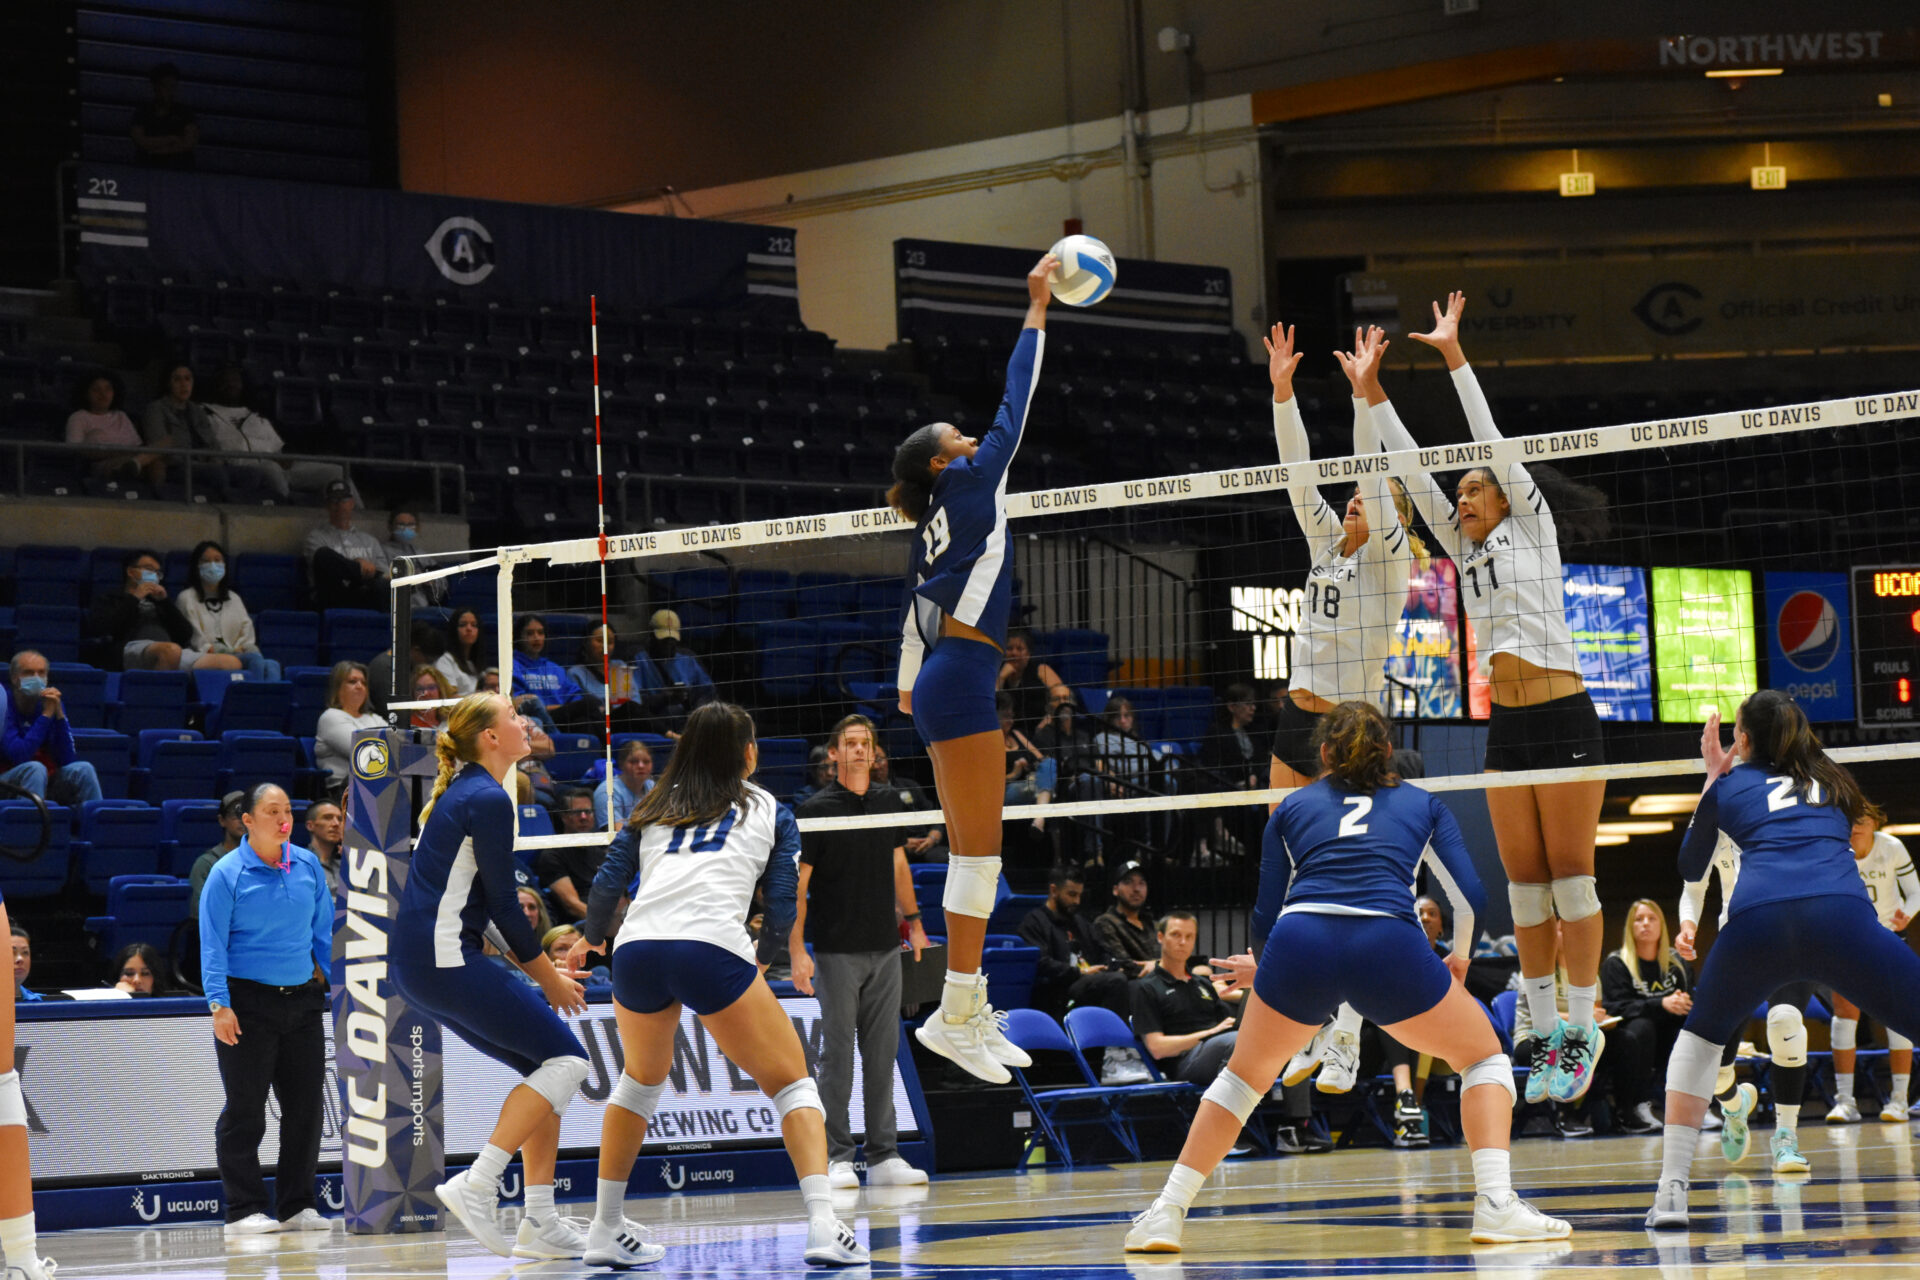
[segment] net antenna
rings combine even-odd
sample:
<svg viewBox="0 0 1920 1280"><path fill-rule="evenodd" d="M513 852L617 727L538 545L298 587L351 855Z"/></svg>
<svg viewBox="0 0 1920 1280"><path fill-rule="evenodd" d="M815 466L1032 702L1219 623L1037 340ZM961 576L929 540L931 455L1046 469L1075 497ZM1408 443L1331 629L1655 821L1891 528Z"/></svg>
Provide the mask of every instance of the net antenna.
<svg viewBox="0 0 1920 1280"><path fill-rule="evenodd" d="M606 532L606 514L602 435L602 426L597 295L590 295L590 336L593 400L598 560L602 649L603 757L609 798L607 831L610 839L625 819L615 813L612 801L612 772L613 704L611 684L611 646L605 642L610 633L607 573L608 538Z"/></svg>

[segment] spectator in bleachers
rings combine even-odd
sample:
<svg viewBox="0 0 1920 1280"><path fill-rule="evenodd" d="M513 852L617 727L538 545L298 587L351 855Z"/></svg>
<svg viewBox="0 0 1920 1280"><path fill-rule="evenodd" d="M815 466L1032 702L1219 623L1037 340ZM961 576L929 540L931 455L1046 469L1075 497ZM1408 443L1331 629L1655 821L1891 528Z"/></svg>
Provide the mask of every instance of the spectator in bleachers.
<svg viewBox="0 0 1920 1280"><path fill-rule="evenodd" d="M417 541L420 525L418 512L409 507L400 507L389 513L387 538L383 547L389 567L400 558L418 555ZM410 592L412 607L417 608L434 607L443 602L448 588L446 578L414 585Z"/></svg>
<svg viewBox="0 0 1920 1280"><path fill-rule="evenodd" d="M190 647L202 653L232 655L251 679L277 681L282 678L281 664L265 655L259 647L253 622L241 597L234 589L224 548L214 540L197 543L189 557L190 582L181 594L178 606L192 628Z"/></svg>
<svg viewBox="0 0 1920 1280"><path fill-rule="evenodd" d="M652 661L663 682L662 710L671 723L679 724L696 707L714 699L716 691L712 678L690 648L683 643L680 616L670 608L654 611L650 619L652 634L648 642L646 657Z"/></svg>
<svg viewBox="0 0 1920 1280"><path fill-rule="evenodd" d="M205 408L192 399L195 379L192 369L183 363L169 367L165 392L147 403L143 419L142 433L145 443L154 448L174 448L187 449L203 445L212 439L212 430Z"/></svg>
<svg viewBox="0 0 1920 1280"><path fill-rule="evenodd" d="M125 670L240 670L242 661L233 654L201 651L192 645L193 626L171 599L161 580L161 560L156 552L134 549L123 557L124 588L96 598L87 624L88 634L110 639L112 655Z"/></svg>
<svg viewBox="0 0 1920 1280"><path fill-rule="evenodd" d="M606 853L606 846L600 842L541 849L535 860L534 869L550 903L553 917L562 921L577 921L585 918L587 896ZM570 790L564 794L556 811L556 829L564 833L581 834L594 830L595 808L593 797L583 790Z"/></svg>
<svg viewBox="0 0 1920 1280"><path fill-rule="evenodd" d="M238 847L245 834L245 829L241 819L246 797L244 791L229 791L222 799L218 811L218 821L222 831L222 839L201 853L191 868L189 878L190 892L187 915L197 918L199 903L207 877L219 860Z"/></svg>
<svg viewBox="0 0 1920 1280"><path fill-rule="evenodd" d="M1003 691L996 695L996 709L1003 738L1006 786L1004 802L1009 805L1024 804L1045 805L1051 803L1058 772L1058 763L1044 752L1017 725L1013 696ZM1035 831L1045 831L1045 821L1043 817L1033 819L1032 826Z"/></svg>
<svg viewBox="0 0 1920 1280"><path fill-rule="evenodd" d="M615 750L615 771L599 783L591 796L598 829L607 830L616 822L623 826L639 798L652 789L654 764L651 752L645 743L637 739L629 739Z"/></svg>
<svg viewBox="0 0 1920 1280"><path fill-rule="evenodd" d="M571 925L561 924L554 927L541 936L542 945L551 962L558 966L562 965L575 940L579 937L579 930ZM604 962L587 969L583 983L589 987L610 987L612 982L611 970Z"/></svg>
<svg viewBox="0 0 1920 1280"><path fill-rule="evenodd" d="M1673 950L1667 920L1659 904L1647 898L1632 903L1619 950L1605 957L1599 971L1602 1004L1621 1021L1608 1035L1615 1062L1613 1082L1622 1128L1629 1133L1650 1133L1659 1127L1653 1105L1664 1093L1665 1064L1692 1005L1690 968Z"/></svg>
<svg viewBox="0 0 1920 1280"><path fill-rule="evenodd" d="M1059 1019L1075 1006L1103 1007L1126 1020L1132 1012L1128 976L1113 965L1096 940L1081 930L1078 914L1084 889L1083 875L1078 868L1064 865L1054 868L1049 877L1047 903L1031 909L1018 928L1021 939L1039 950L1033 993L1033 1006ZM1129 1051L1108 1050L1103 1063L1102 1082L1111 1085L1140 1082L1148 1078L1144 1065L1130 1059L1138 1057Z"/></svg>
<svg viewBox="0 0 1920 1280"><path fill-rule="evenodd" d="M415 667L412 673L411 701L447 700L456 697L441 671L435 666L422 664ZM443 717L441 708L416 708L409 713L409 727L416 729L439 730Z"/></svg>
<svg viewBox="0 0 1920 1280"><path fill-rule="evenodd" d="M311 804L305 819L308 835L308 847L321 862L328 874L331 889L337 898L339 891L339 872L345 832L345 817L343 807L330 800L322 800Z"/></svg>
<svg viewBox="0 0 1920 1280"><path fill-rule="evenodd" d="M122 947L115 955L108 969L108 976L113 981L114 989L132 996L157 996L170 994L173 984L167 980L168 966L158 948L147 942L134 942Z"/></svg>
<svg viewBox="0 0 1920 1280"><path fill-rule="evenodd" d="M136 150L136 162L149 167L190 170L195 168L199 131L195 115L177 101L179 74L173 63L164 62L154 66L149 75L153 99L134 113L129 131Z"/></svg>
<svg viewBox="0 0 1920 1280"><path fill-rule="evenodd" d="M1142 976L1151 970L1161 955L1160 933L1151 914L1143 911L1149 892L1149 884L1144 867L1139 862L1128 862L1121 867L1111 888L1112 902L1092 923L1092 931L1102 949L1119 963L1129 966L1134 976Z"/></svg>
<svg viewBox="0 0 1920 1280"><path fill-rule="evenodd" d="M0 780L36 795L75 807L103 797L98 777L91 762L79 760L60 691L48 683L49 665L44 655L28 648L15 653L10 663L10 693L0 734Z"/></svg>
<svg viewBox="0 0 1920 1280"><path fill-rule="evenodd" d="M210 395L203 401L205 434L196 438L196 443L222 453L260 455L244 461L230 461L226 467L229 484L256 485L277 500L284 501L294 492L317 496L329 482L345 479L339 465L315 462L287 462L277 457L286 446L268 418L248 405L244 373L238 365L226 365L215 375Z"/></svg>
<svg viewBox="0 0 1920 1280"><path fill-rule="evenodd" d="M328 707L319 717L316 736L315 764L329 773L328 791L336 799L343 792L349 778L353 735L357 730L383 728L386 723L384 718L371 712L369 673L365 665L350 660L334 664L328 688Z"/></svg>
<svg viewBox="0 0 1920 1280"><path fill-rule="evenodd" d="M1106 793L1113 798L1132 798L1152 793L1171 794L1175 789L1171 779L1166 776L1158 752L1138 736L1136 707L1126 697L1114 697L1107 702L1099 726L1092 736L1092 748L1105 773ZM1116 814L1092 820L1104 843L1109 833L1137 847L1153 845L1157 826L1163 838L1158 843L1162 848L1171 825L1170 814Z"/></svg>
<svg viewBox="0 0 1920 1280"><path fill-rule="evenodd" d="M310 530L303 545L318 608L360 608L384 611L389 608L387 586L390 565L384 545L370 534L357 530L352 523L356 502L353 488L345 479L328 482L323 491L327 519Z"/></svg>
<svg viewBox="0 0 1920 1280"><path fill-rule="evenodd" d="M449 634L446 638L445 653L433 664L446 675L459 698L477 690L482 671L488 669L484 654L478 653L481 630L480 618L475 610L464 607L453 611L449 621Z"/></svg>
<svg viewBox="0 0 1920 1280"><path fill-rule="evenodd" d="M1245 683L1235 683L1227 687L1223 704L1203 746L1200 765L1208 776L1200 789L1216 791L1231 791L1265 789L1267 767L1266 744L1258 742L1250 730L1256 715L1256 692ZM1244 858L1250 848L1257 851L1263 816L1249 809L1213 810L1208 836L1202 843L1202 862Z"/></svg>
<svg viewBox="0 0 1920 1280"><path fill-rule="evenodd" d="M160 484L165 478L165 459L151 453L128 453L123 450L140 448L145 442L130 418L118 405L120 387L112 376L102 373L85 383L85 406L75 410L68 418L65 429L65 442L70 445L90 446L90 451L80 455L92 464L92 474L99 479L144 477L150 484Z"/></svg>
<svg viewBox="0 0 1920 1280"><path fill-rule="evenodd" d="M893 778L889 755L883 745L876 744L873 777L878 785L892 789L900 798L900 807L903 812L925 812L937 809L937 804L929 799L918 783L908 778ZM926 862L942 861L946 858L947 836L943 825L936 823L923 828L907 828L903 833L905 837L904 846L910 860Z"/></svg>
<svg viewBox="0 0 1920 1280"><path fill-rule="evenodd" d="M1056 766L1056 782L1051 789L1055 799L1086 802L1104 797L1103 765L1088 733L1081 724L1074 693L1063 685L1052 692L1045 715L1031 740ZM1056 828L1055 841L1070 841L1075 858L1082 861L1099 861L1101 851L1096 837L1099 827L1083 821L1065 823Z"/></svg>
<svg viewBox="0 0 1920 1280"><path fill-rule="evenodd" d="M520 882L516 892L520 906L536 936L543 936L554 927L544 900L532 875L523 869L516 869L516 877Z"/></svg>
<svg viewBox="0 0 1920 1280"><path fill-rule="evenodd" d="M544 656L547 634L544 621L538 614L527 614L517 620L513 656L513 694L517 702L533 698L553 727L589 731L602 727L603 719L598 703L588 698L563 668Z"/></svg>
<svg viewBox="0 0 1920 1280"><path fill-rule="evenodd" d="M28 989L27 984L30 976L32 964L31 940L29 932L19 920L10 920L13 972L16 1002L40 1002L44 997Z"/></svg>
<svg viewBox="0 0 1920 1280"><path fill-rule="evenodd" d="M588 699L603 709L610 706L612 727L618 732L639 731L647 726L640 699L644 691L638 685L634 668L616 656L619 636L609 625L594 626L584 638L580 662L567 669L567 674Z"/></svg>
<svg viewBox="0 0 1920 1280"><path fill-rule="evenodd" d="M834 780L834 767L828 746L823 743L810 748L804 783L795 790L791 798L791 803L795 808L817 794Z"/></svg>
<svg viewBox="0 0 1920 1280"><path fill-rule="evenodd" d="M478 679L477 690L497 694L501 692L500 685L500 674L497 667L489 666L482 670Z"/></svg>
<svg viewBox="0 0 1920 1280"><path fill-rule="evenodd" d="M1024 732L1031 734L1038 730L1053 698L1069 688L1049 664L1034 659L1030 632L1017 628L1008 634L1004 660L998 680L998 688L1008 694L1013 702L1015 723Z"/></svg>

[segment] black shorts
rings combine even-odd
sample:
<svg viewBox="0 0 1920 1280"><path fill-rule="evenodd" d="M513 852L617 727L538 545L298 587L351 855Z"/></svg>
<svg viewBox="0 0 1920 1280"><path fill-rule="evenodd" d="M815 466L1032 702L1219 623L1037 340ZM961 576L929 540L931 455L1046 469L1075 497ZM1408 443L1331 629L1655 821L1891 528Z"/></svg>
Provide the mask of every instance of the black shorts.
<svg viewBox="0 0 1920 1280"><path fill-rule="evenodd" d="M1592 766L1605 763L1599 718L1589 693L1583 692L1524 707L1493 705L1483 767L1489 770L1508 771Z"/></svg>
<svg viewBox="0 0 1920 1280"><path fill-rule="evenodd" d="M1283 695L1271 748L1271 755L1296 772L1310 779L1317 777L1322 771L1318 753L1311 742L1324 713L1303 710L1288 695Z"/></svg>

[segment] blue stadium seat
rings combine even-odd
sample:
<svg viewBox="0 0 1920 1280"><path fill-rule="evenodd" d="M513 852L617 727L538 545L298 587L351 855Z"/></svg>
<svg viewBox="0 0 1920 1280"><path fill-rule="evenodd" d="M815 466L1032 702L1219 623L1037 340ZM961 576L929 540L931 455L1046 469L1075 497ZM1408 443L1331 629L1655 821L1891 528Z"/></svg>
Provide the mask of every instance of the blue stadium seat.
<svg viewBox="0 0 1920 1280"><path fill-rule="evenodd" d="M727 570L700 569L674 572L655 575L654 582L674 598L662 602L680 615L684 639L710 638L730 624L732 619L731 584Z"/></svg>
<svg viewBox="0 0 1920 1280"><path fill-rule="evenodd" d="M105 727L108 673L84 664L72 663L49 663L49 683L60 691L65 715L73 728L101 729Z"/></svg>
<svg viewBox="0 0 1920 1280"><path fill-rule="evenodd" d="M283 673L291 687L291 700L287 730L295 737L311 737L316 734L318 717L327 707L327 694L331 676L330 668L315 666L287 668Z"/></svg>
<svg viewBox="0 0 1920 1280"><path fill-rule="evenodd" d="M60 892L69 877L71 811L61 805L47 804L46 845L38 856L25 861L0 856L0 893L8 899L49 896ZM38 806L27 801L0 802L0 845L24 855L34 850L43 836Z"/></svg>
<svg viewBox="0 0 1920 1280"><path fill-rule="evenodd" d="M554 734L555 755L546 762L549 774L558 781L565 782L580 779L593 764L605 758L600 738L589 734L571 733Z"/></svg>
<svg viewBox="0 0 1920 1280"><path fill-rule="evenodd" d="M345 660L366 662L390 647L391 622L387 614L374 610L346 609L328 609L321 615L321 638L326 662L330 665Z"/></svg>
<svg viewBox="0 0 1920 1280"><path fill-rule="evenodd" d="M902 586L899 578L861 579L857 586L856 617L866 625L881 630L890 630L897 627L902 606Z"/></svg>
<svg viewBox="0 0 1920 1280"><path fill-rule="evenodd" d="M989 999L995 1010L1029 1008L1032 1003L1032 994L1036 976L1039 951L1015 937L1012 945L1004 945L982 951L981 971L987 975Z"/></svg>
<svg viewBox="0 0 1920 1280"><path fill-rule="evenodd" d="M891 632L877 633L864 622L848 620L829 620L818 623L818 659L821 679L827 694L838 695L843 686L850 690L854 684L869 685L897 675L899 661L899 638Z"/></svg>
<svg viewBox="0 0 1920 1280"><path fill-rule="evenodd" d="M1110 639L1106 633L1087 629L1061 629L1042 637L1038 653L1068 685L1097 685L1106 683L1109 673L1109 657Z"/></svg>
<svg viewBox="0 0 1920 1280"><path fill-rule="evenodd" d="M218 818L218 802L210 799L173 799L162 803L158 842L161 871L183 878L188 876L194 863L204 851L225 839Z"/></svg>
<svg viewBox="0 0 1920 1280"><path fill-rule="evenodd" d="M193 685L192 674L183 672L129 671L120 673L110 684L108 697L113 706L109 716L110 726L131 737L153 729L178 729L187 723Z"/></svg>
<svg viewBox="0 0 1920 1280"><path fill-rule="evenodd" d="M44 605L76 607L81 603L80 594L88 575L86 551L75 547L26 544L16 548L14 569L16 605Z"/></svg>
<svg viewBox="0 0 1920 1280"><path fill-rule="evenodd" d="M32 649L42 653L50 662L76 663L80 661L80 646L83 615L79 606L70 605L19 604L13 609L17 649Z"/></svg>
<svg viewBox="0 0 1920 1280"><path fill-rule="evenodd" d="M127 799L131 764L131 743L127 736L114 730L77 728L73 732L77 758L92 763L101 785L103 799Z"/></svg>
<svg viewBox="0 0 1920 1280"><path fill-rule="evenodd" d="M806 697L816 689L819 679L820 658L818 626L810 622L785 621L765 624L755 629L756 677L760 691L769 698L790 700Z"/></svg>
<svg viewBox="0 0 1920 1280"><path fill-rule="evenodd" d="M794 617L796 600L793 574L784 571L744 570L737 575L737 585L734 600L734 621L736 625L750 625L783 621Z"/></svg>
<svg viewBox="0 0 1920 1280"><path fill-rule="evenodd" d="M127 549L118 547L96 547L89 553L87 573L88 593L90 597L95 597L121 589L126 574L121 563Z"/></svg>
<svg viewBox="0 0 1920 1280"><path fill-rule="evenodd" d="M564 668L580 662L584 638L592 628L599 625L599 619L581 614L557 614L542 615L547 631L547 642L543 656Z"/></svg>
<svg viewBox="0 0 1920 1280"><path fill-rule="evenodd" d="M191 673L193 679L196 698L203 715L216 709L223 703L229 689L245 680L244 672L236 670L195 669Z"/></svg>
<svg viewBox="0 0 1920 1280"><path fill-rule="evenodd" d="M998 900L989 918L987 932L1017 934L1021 923L1035 907L1044 906L1047 900L1045 895L1021 894L1008 894Z"/></svg>
<svg viewBox="0 0 1920 1280"><path fill-rule="evenodd" d="M320 620L311 612L293 610L271 609L253 613L258 644L262 652L282 663L284 669L320 666Z"/></svg>
<svg viewBox="0 0 1920 1280"><path fill-rule="evenodd" d="M784 802L805 782L810 746L804 738L760 738L759 743L759 766L753 780ZM660 772L656 757L656 773Z"/></svg>
<svg viewBox="0 0 1920 1280"><path fill-rule="evenodd" d="M235 557L234 579L250 612L255 618L263 610L293 610L299 607L304 575L301 558L296 555L260 553L244 553ZM270 652L268 656L278 659L280 655Z"/></svg>
<svg viewBox="0 0 1920 1280"><path fill-rule="evenodd" d="M857 611L858 591L855 579L849 574L817 572L802 572L795 577L795 616L802 619L817 620L845 615L850 617Z"/></svg>
<svg viewBox="0 0 1920 1280"><path fill-rule="evenodd" d="M89 893L106 894L110 880L117 876L159 873L159 826L162 812L136 800L102 800L89 802L81 806L78 837L71 844L73 858Z"/></svg>
<svg viewBox="0 0 1920 1280"><path fill-rule="evenodd" d="M146 942L165 952L179 923L186 918L191 886L184 880L162 875L131 874L113 877L104 890L107 896L106 915L86 919L84 930L96 937L98 950L108 955L133 942Z"/></svg>
<svg viewBox="0 0 1920 1280"><path fill-rule="evenodd" d="M1160 737L1181 742L1198 742L1205 738L1210 728L1213 715L1213 691L1205 687L1172 686L1162 689L1162 717Z"/></svg>
<svg viewBox="0 0 1920 1280"><path fill-rule="evenodd" d="M139 734L138 763L132 772L132 791L152 805L161 805L168 799L202 799L215 797L215 771L218 766L221 744L202 740L198 732L190 729L147 729Z"/></svg>
<svg viewBox="0 0 1920 1280"><path fill-rule="evenodd" d="M296 739L277 732L230 730L220 736L214 794L222 795L231 790L244 790L259 782L272 782L283 788L290 796L296 793L296 778L301 769L301 751Z"/></svg>
<svg viewBox="0 0 1920 1280"><path fill-rule="evenodd" d="M206 731L209 737L218 738L228 731L249 730L278 733L285 732L292 705L293 687L289 681L244 681L232 683L219 705L210 709L206 718Z"/></svg>

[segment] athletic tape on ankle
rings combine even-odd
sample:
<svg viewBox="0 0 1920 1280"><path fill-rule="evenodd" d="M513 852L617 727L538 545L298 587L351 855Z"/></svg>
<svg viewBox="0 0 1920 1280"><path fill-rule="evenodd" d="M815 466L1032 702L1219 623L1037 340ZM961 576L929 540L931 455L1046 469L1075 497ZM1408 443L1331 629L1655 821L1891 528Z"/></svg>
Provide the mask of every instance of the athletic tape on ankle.
<svg viewBox="0 0 1920 1280"><path fill-rule="evenodd" d="M1262 1094L1231 1071L1224 1068L1203 1093L1203 1100L1214 1102L1234 1116L1243 1125L1262 1099Z"/></svg>
<svg viewBox="0 0 1920 1280"><path fill-rule="evenodd" d="M1512 1101L1517 1099L1511 1058L1503 1053L1497 1053L1475 1062L1461 1073L1462 1094L1478 1085L1498 1085L1504 1089Z"/></svg>
<svg viewBox="0 0 1920 1280"><path fill-rule="evenodd" d="M1513 921L1516 927L1531 927L1544 924L1553 918L1554 910L1553 886L1546 884L1522 883L1509 882L1508 894Z"/></svg>
<svg viewBox="0 0 1920 1280"><path fill-rule="evenodd" d="M1666 1084L1667 1090L1706 1100L1713 1096L1715 1081L1720 1072L1721 1045L1712 1044L1693 1032L1681 1030L1669 1059Z"/></svg>
<svg viewBox="0 0 1920 1280"><path fill-rule="evenodd" d="M1857 1045L1858 1019L1835 1016L1831 1019L1830 1030L1830 1048L1836 1051L1848 1051L1855 1050Z"/></svg>
<svg viewBox="0 0 1920 1280"><path fill-rule="evenodd" d="M795 1110L810 1109L825 1114L816 1083L811 1077L802 1077L782 1089L774 1095L773 1100L777 1113L783 1120Z"/></svg>
<svg viewBox="0 0 1920 1280"><path fill-rule="evenodd" d="M665 1081L652 1085L645 1085L623 1072L619 1076L609 1097L607 1105L620 1107L645 1120L651 1121L666 1085Z"/></svg>
<svg viewBox="0 0 1920 1280"><path fill-rule="evenodd" d="M584 1057L566 1056L547 1059L524 1079L524 1083L543 1096L549 1103L555 1115L562 1115L589 1073L589 1064Z"/></svg>
<svg viewBox="0 0 1920 1280"><path fill-rule="evenodd" d="M18 1071L10 1071L0 1075L0 1127L23 1126L27 1125L27 1113Z"/></svg>
<svg viewBox="0 0 1920 1280"><path fill-rule="evenodd" d="M1803 1067L1807 1061L1807 1034L1802 1011L1789 1005L1777 1005L1768 1011L1767 1030L1769 1050L1774 1065L1788 1068Z"/></svg>
<svg viewBox="0 0 1920 1280"><path fill-rule="evenodd" d="M967 916L984 920L990 917L996 904L1002 859L998 857L973 857L950 853L948 875L942 897L943 910L946 914Z"/></svg>
<svg viewBox="0 0 1920 1280"><path fill-rule="evenodd" d="M1600 912L1601 906L1595 887L1595 877L1591 875L1577 875L1557 878L1552 881L1551 888L1555 909L1563 921L1574 922L1586 919Z"/></svg>

